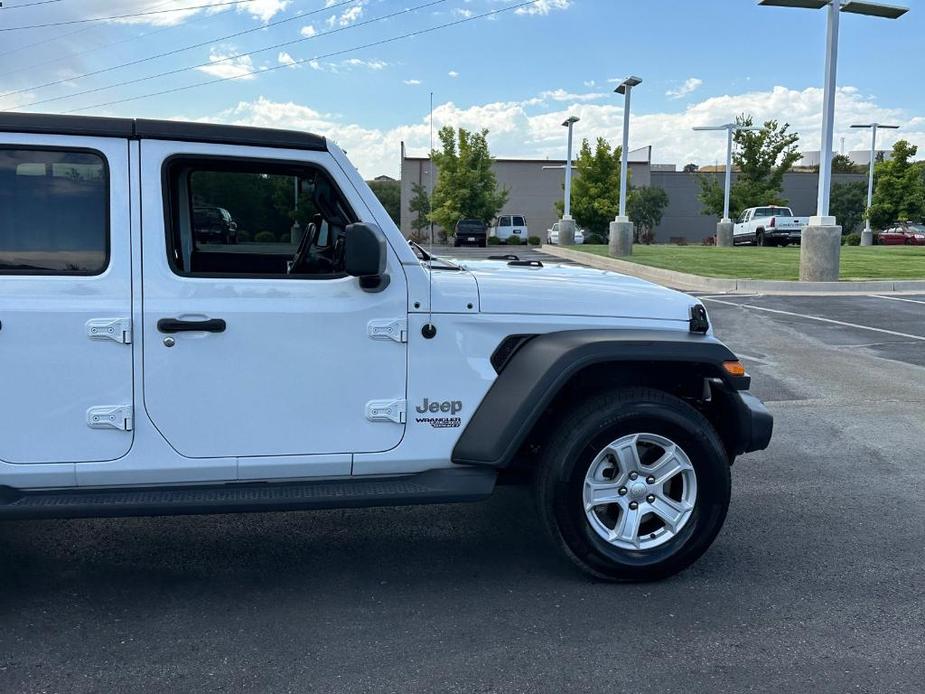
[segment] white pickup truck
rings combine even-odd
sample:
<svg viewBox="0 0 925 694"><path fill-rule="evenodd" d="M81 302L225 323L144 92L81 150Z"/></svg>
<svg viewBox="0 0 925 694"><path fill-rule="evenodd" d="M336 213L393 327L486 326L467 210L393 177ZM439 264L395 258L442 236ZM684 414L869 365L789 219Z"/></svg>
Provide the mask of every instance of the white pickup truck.
<svg viewBox="0 0 925 694"><path fill-rule="evenodd" d="M805 217L795 217L789 207L764 206L749 208L743 211L734 226L734 244L754 244L758 246L786 246L791 243L800 243L802 228L808 224L809 220Z"/></svg>
<svg viewBox="0 0 925 694"><path fill-rule="evenodd" d="M497 482L534 482L542 524L561 553L593 576L614 580L650 580L678 572L706 551L723 524L730 498L730 467L737 455L768 446L773 417L749 389L750 379L733 353L716 338L700 300L638 279L581 267L552 266L514 256L459 262L438 258L407 242L342 150L321 135L198 123L2 113L0 128L0 519L249 512L472 501L489 496ZM225 209L236 222L237 243L196 237L195 206ZM306 233L295 243L289 230L295 217Z"/></svg>

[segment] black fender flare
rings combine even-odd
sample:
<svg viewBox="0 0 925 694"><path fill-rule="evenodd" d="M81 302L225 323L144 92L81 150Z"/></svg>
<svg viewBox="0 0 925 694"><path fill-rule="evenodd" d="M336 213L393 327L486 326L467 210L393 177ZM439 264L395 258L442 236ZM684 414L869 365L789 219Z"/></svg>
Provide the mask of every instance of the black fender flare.
<svg viewBox="0 0 925 694"><path fill-rule="evenodd" d="M452 451L452 463L504 467L510 463L535 424L554 398L573 376L587 367L604 362L629 363L692 363L705 366L712 376L722 379L728 390L733 392L747 390L750 382L749 376L733 377L722 368L723 362L736 361L736 356L724 345L713 337L674 330L577 330L541 334L527 341L509 359L468 423ZM752 422L737 422L736 430L751 430ZM753 450L747 440L735 448ZM747 416L747 412L736 412L734 416Z"/></svg>

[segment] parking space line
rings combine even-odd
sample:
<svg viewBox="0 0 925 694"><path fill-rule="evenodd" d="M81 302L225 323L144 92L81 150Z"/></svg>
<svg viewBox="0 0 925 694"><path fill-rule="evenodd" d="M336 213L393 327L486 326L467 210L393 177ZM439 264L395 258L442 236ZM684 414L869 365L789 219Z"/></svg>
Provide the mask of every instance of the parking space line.
<svg viewBox="0 0 925 694"><path fill-rule="evenodd" d="M704 300L736 307L750 308L761 311L813 320L846 327L875 332L906 338L919 341L925 341L925 336L910 334L879 328L846 322L807 314L803 314L748 304L721 300L712 298L706 298Z"/></svg>
<svg viewBox="0 0 925 694"><path fill-rule="evenodd" d="M921 304L925 305L925 301L900 297L889 296L879 295L871 295L872 297L882 299L900 301Z"/></svg>

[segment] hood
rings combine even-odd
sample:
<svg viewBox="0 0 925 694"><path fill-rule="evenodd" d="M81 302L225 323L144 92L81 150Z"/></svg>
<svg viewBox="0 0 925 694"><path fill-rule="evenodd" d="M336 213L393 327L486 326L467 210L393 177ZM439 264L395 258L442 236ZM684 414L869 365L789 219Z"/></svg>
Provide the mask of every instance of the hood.
<svg viewBox="0 0 925 694"><path fill-rule="evenodd" d="M472 274L478 285L480 308L483 313L511 313L549 315L599 316L685 321L690 320L690 307L701 302L693 297L637 278L613 272L573 265L545 264L541 267L510 266L504 261L465 261L456 261Z"/></svg>

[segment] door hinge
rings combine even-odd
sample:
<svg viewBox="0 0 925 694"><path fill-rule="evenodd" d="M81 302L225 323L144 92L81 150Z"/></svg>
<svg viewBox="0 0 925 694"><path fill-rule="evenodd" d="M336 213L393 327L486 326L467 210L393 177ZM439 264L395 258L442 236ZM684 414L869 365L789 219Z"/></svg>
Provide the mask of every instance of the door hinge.
<svg viewBox="0 0 925 694"><path fill-rule="evenodd" d="M378 400L368 402L366 406L366 416L369 421L377 422L380 421L389 421L401 424L406 422L406 401L402 399L400 400Z"/></svg>
<svg viewBox="0 0 925 694"><path fill-rule="evenodd" d="M124 344L130 344L132 341L132 323L131 319L121 318L101 318L88 320L86 324L87 334L90 339L97 340L112 340Z"/></svg>
<svg viewBox="0 0 925 694"><path fill-rule="evenodd" d="M368 326L368 336L373 339L380 340L385 340L389 339L401 343L407 343L407 321L404 319L377 319L369 321Z"/></svg>
<svg viewBox="0 0 925 694"><path fill-rule="evenodd" d="M130 406L98 406L87 409L87 423L90 428L113 428L119 430L128 431L133 429L133 408Z"/></svg>

